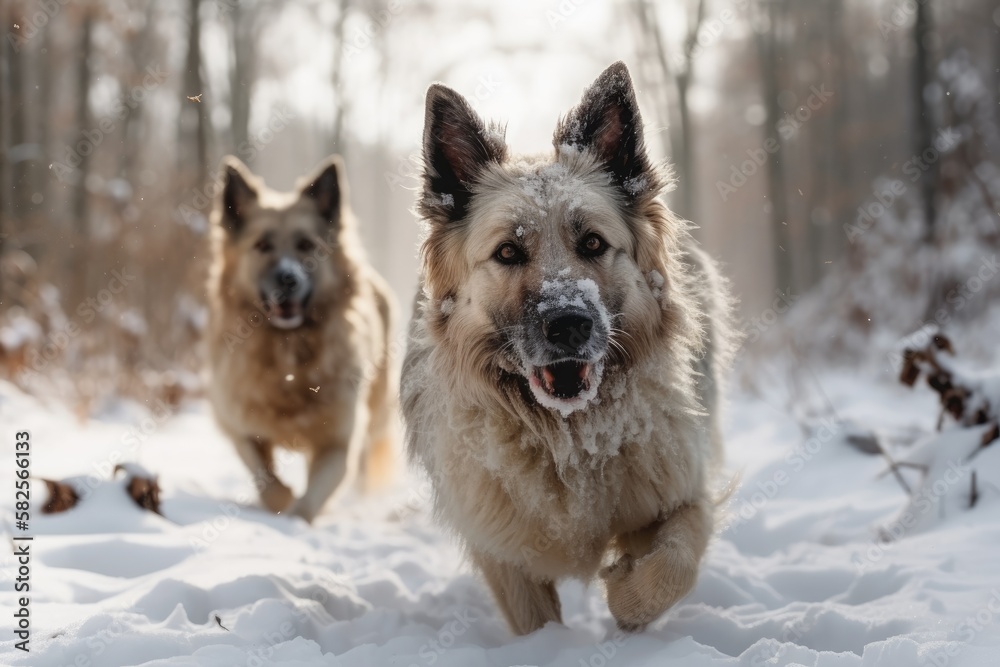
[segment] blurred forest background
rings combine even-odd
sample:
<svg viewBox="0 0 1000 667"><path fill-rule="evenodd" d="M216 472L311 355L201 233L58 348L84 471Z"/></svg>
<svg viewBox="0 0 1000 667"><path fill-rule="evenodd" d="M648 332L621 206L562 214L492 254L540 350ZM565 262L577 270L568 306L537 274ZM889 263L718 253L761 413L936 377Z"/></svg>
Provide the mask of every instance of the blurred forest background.
<svg viewBox="0 0 1000 667"><path fill-rule="evenodd" d="M406 311L416 283L418 226L410 211L418 178L424 89L439 80L466 94L483 116L508 121L508 140L515 150L546 150L557 119L606 65L621 58L632 68L652 150L675 164L679 181L669 203L698 226L697 237L725 264L739 295L748 360L783 352L895 374L894 347L941 327L972 354L992 355L1000 322L1000 283L995 255L1000 239L1000 13L993 0L520 0L504 3L462 0L0 0L0 375L34 392L70 399L84 415L101 410L114 395L177 403L200 392L208 220L220 157L233 152L275 187L286 189L330 152L347 158L352 199L373 264L389 279Z"/></svg>

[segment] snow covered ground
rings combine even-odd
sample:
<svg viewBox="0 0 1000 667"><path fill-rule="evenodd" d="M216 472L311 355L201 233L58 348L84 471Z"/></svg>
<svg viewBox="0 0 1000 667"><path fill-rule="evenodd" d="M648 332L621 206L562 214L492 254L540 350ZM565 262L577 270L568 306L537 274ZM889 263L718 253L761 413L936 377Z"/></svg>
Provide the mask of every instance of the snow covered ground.
<svg viewBox="0 0 1000 667"><path fill-rule="evenodd" d="M0 382L0 520L8 533L12 527L14 432L31 429L33 475L55 479L74 478L87 497L66 514L32 515L31 653L13 649L14 567L9 554L0 559L0 664L49 666L150 665L534 665L833 666L1000 665L1000 507L997 490L982 483L976 508L967 511L968 470L938 466L922 487L926 502L910 502L879 456L866 455L844 443L856 423L876 427L887 441L903 440L914 425L931 430L937 415L936 397L925 389L867 385L856 376L823 374L821 386L837 415L815 416L805 433L776 395L761 399L736 393L727 420L729 463L742 472L742 484L731 505L730 524L709 552L695 591L641 635L618 634L597 587L570 582L561 586L565 625L550 625L528 637L511 637L483 586L463 563L460 553L428 518L427 487L412 479L387 497L351 497L311 527L298 520L271 516L253 507L252 481L201 405L165 420L124 404L85 424L59 406L45 405ZM124 494L124 481L109 479L117 459L136 461L160 477L163 517L142 510ZM1000 468L1000 454L991 447L976 458L978 468ZM301 488L302 462L292 459L282 463ZM902 537L891 542L877 540L880 531Z"/></svg>

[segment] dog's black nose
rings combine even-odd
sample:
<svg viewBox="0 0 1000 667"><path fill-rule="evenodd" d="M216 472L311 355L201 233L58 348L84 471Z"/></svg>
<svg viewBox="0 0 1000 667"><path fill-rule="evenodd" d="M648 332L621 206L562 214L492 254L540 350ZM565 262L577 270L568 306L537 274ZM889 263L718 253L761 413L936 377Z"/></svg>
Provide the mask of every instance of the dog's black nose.
<svg viewBox="0 0 1000 667"><path fill-rule="evenodd" d="M546 339L568 354L574 354L589 341L594 321L588 316L581 314L567 314L545 322L543 328Z"/></svg>
<svg viewBox="0 0 1000 667"><path fill-rule="evenodd" d="M275 280L279 286L281 288L288 291L293 291L298 287L299 279L295 272L287 269L279 269L275 272Z"/></svg>

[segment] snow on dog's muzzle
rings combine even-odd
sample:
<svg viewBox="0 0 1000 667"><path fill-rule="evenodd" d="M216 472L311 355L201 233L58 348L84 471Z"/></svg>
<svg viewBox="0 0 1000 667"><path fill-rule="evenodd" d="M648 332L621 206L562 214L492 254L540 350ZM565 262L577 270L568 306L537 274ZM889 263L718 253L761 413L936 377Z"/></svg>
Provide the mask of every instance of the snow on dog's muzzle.
<svg viewBox="0 0 1000 667"><path fill-rule="evenodd" d="M584 408L595 398L600 383L610 330L608 313L601 302L597 285L590 279L558 279L543 281L540 300L537 305L537 325L529 328L523 351L524 368L533 396L540 405L558 411L564 416Z"/></svg>

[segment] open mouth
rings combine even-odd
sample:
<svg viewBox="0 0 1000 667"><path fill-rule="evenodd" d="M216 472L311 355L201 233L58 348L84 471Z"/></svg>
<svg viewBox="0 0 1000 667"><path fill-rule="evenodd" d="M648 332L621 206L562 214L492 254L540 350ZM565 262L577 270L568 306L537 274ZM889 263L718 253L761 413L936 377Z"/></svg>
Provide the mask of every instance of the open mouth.
<svg viewBox="0 0 1000 667"><path fill-rule="evenodd" d="M568 360L531 368L529 376L529 384L533 394L538 402L545 407L559 411L565 416L574 411L584 408L596 394L600 371L591 363L573 360Z"/></svg>
<svg viewBox="0 0 1000 667"><path fill-rule="evenodd" d="M590 364L576 361L564 361L545 366L534 368L534 375L543 390L555 398L562 399L570 399L575 398L589 389L590 383Z"/></svg>
<svg viewBox="0 0 1000 667"><path fill-rule="evenodd" d="M265 300L264 304L269 323L279 329L293 329L301 326L304 321L304 302L296 299L280 299L276 300Z"/></svg>
<svg viewBox="0 0 1000 667"><path fill-rule="evenodd" d="M282 329L292 329L301 325L304 320L301 306L298 304L287 304L282 304L271 310L269 317L271 324Z"/></svg>

